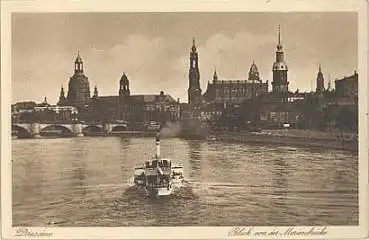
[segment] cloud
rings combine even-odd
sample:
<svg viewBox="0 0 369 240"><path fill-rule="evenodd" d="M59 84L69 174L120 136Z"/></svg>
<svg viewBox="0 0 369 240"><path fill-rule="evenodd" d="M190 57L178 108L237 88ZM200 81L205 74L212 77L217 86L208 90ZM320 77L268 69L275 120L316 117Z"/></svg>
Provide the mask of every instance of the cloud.
<svg viewBox="0 0 369 240"><path fill-rule="evenodd" d="M89 61L94 61L102 63L99 68L91 69L89 72L95 76L94 82L103 90L102 93L109 95L115 94L118 89L118 83L121 75L125 72L130 80L131 91L133 94L152 93L158 93L162 90L167 91L177 87L178 75L180 75L180 69L178 68L180 60L178 51L173 55L167 54L175 47L162 38L149 38L141 34L129 35L123 43L116 45L105 51L99 51L101 55L95 56L92 55Z"/></svg>
<svg viewBox="0 0 369 240"><path fill-rule="evenodd" d="M85 15L78 21L66 25L62 24L69 15L61 16L57 22L54 18L44 17L49 21L36 21L37 17L19 21L13 29L13 77L12 89L13 101L32 100L41 101L45 95L52 104L57 102L61 85L67 88L69 79L73 74L73 63L79 49L84 62L85 72L90 82L90 91L96 84L100 95L117 95L121 76L125 71L129 79L132 94L158 93L162 90L183 101L187 101L189 54L192 43L192 36L196 35L196 42L199 53L199 63L201 78L201 88L205 93L207 82L211 80L215 66L221 79L245 79L254 60L263 79L272 82L272 65L275 60L275 53L277 41L274 18L270 15L244 15L235 17L233 13L229 17L214 27L212 18L195 18L191 16L177 15L166 25L159 19L139 20L122 14L116 22L106 17L89 17ZM284 46L286 61L289 67L288 78L292 92L297 88L301 90L314 88L318 63L321 63L327 82L331 74L332 79L350 74L357 67L357 45L355 28L342 30L334 27L341 17L334 17L319 21L312 19L310 14L300 18L292 17L283 25L282 42ZM47 27L39 28L40 22L48 22ZM151 27L158 25L168 26L160 29ZM128 26L121 30L123 22ZM103 30L104 34L98 33L97 29ZM60 29L55 30L55 26L60 26ZM91 18L94 24L92 28Z"/></svg>

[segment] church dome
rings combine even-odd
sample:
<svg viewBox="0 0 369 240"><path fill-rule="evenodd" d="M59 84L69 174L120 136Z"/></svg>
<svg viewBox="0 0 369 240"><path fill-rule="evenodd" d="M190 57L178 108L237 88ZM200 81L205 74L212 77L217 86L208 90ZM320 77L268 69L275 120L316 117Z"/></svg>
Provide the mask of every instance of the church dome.
<svg viewBox="0 0 369 240"><path fill-rule="evenodd" d="M87 77L83 74L76 74L72 77L71 77L69 82L73 84L74 85L82 85L89 84L88 77Z"/></svg>
<svg viewBox="0 0 369 240"><path fill-rule="evenodd" d="M90 96L90 87L89 82L87 77L83 75L76 75L71 78L70 77L69 86L69 93L72 92L76 93L76 96L80 96L84 95L85 92L86 94L86 95L85 99L81 99L81 101L87 101L87 100Z"/></svg>
<svg viewBox="0 0 369 240"><path fill-rule="evenodd" d="M280 62L275 62L273 65L273 70L285 70L287 71L288 69L287 64L283 61L278 61Z"/></svg>

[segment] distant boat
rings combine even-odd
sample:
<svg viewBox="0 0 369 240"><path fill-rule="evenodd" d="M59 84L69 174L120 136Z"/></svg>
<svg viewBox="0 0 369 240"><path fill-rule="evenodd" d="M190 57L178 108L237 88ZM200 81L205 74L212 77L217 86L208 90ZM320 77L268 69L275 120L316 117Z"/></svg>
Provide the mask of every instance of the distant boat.
<svg viewBox="0 0 369 240"><path fill-rule="evenodd" d="M172 165L171 159L161 157L160 152L160 139L157 134L156 141L156 154L151 160L146 160L144 166L136 167L134 171L134 182L137 187L143 188L148 196L161 196L172 195L174 187L180 187L180 186L184 180L183 173L183 166L176 166Z"/></svg>
<svg viewBox="0 0 369 240"><path fill-rule="evenodd" d="M208 136L207 136L206 140L209 141L216 141L217 139L215 135L210 135Z"/></svg>

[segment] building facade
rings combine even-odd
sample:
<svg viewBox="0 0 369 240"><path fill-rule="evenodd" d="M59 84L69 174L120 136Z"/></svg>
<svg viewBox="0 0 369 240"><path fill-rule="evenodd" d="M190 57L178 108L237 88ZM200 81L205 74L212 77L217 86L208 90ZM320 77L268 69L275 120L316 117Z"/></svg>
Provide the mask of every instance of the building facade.
<svg viewBox="0 0 369 240"><path fill-rule="evenodd" d="M226 105L233 104L240 104L245 100L257 97L260 93L268 92L268 81L263 82L259 75L258 69L255 63L252 63L248 74L248 78L243 80L219 80L215 70L213 77L213 81L208 83L207 89L204 95L204 99L206 102L217 103L222 103Z"/></svg>
<svg viewBox="0 0 369 240"><path fill-rule="evenodd" d="M118 96L98 96L98 91L96 87L94 93L91 103L92 111L91 119L96 122L109 122L116 121L129 123L129 126L134 126L138 128L144 126L146 122L154 121L162 124L179 120L180 114L180 105L179 100L176 100L168 94L166 94L162 91L158 94L136 95L132 95L129 86L129 80L126 74L124 72L119 82Z"/></svg>
<svg viewBox="0 0 369 240"><path fill-rule="evenodd" d="M66 106L50 105L47 101L46 96L44 100L41 104L32 103L34 104L26 104L25 108L14 108L14 111L12 111L12 123L26 123L30 122L49 123L66 123L76 121L78 120L78 111L76 107L70 106ZM23 105L23 103L15 104L15 106Z"/></svg>
<svg viewBox="0 0 369 240"><path fill-rule="evenodd" d="M355 71L353 75L336 80L335 81L335 90L338 96L345 97L358 97L358 73Z"/></svg>

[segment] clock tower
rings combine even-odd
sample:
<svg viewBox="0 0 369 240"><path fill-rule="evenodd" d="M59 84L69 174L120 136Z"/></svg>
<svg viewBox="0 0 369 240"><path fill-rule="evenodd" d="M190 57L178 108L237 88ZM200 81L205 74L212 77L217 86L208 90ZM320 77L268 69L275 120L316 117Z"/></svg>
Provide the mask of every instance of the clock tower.
<svg viewBox="0 0 369 240"><path fill-rule="evenodd" d="M288 68L286 63L284 60L284 56L283 47L281 43L281 35L280 26L278 26L278 41L276 55L276 60L273 65L273 75L272 90L272 94L283 102L287 102L288 100L288 87L289 83L287 80L287 76Z"/></svg>

